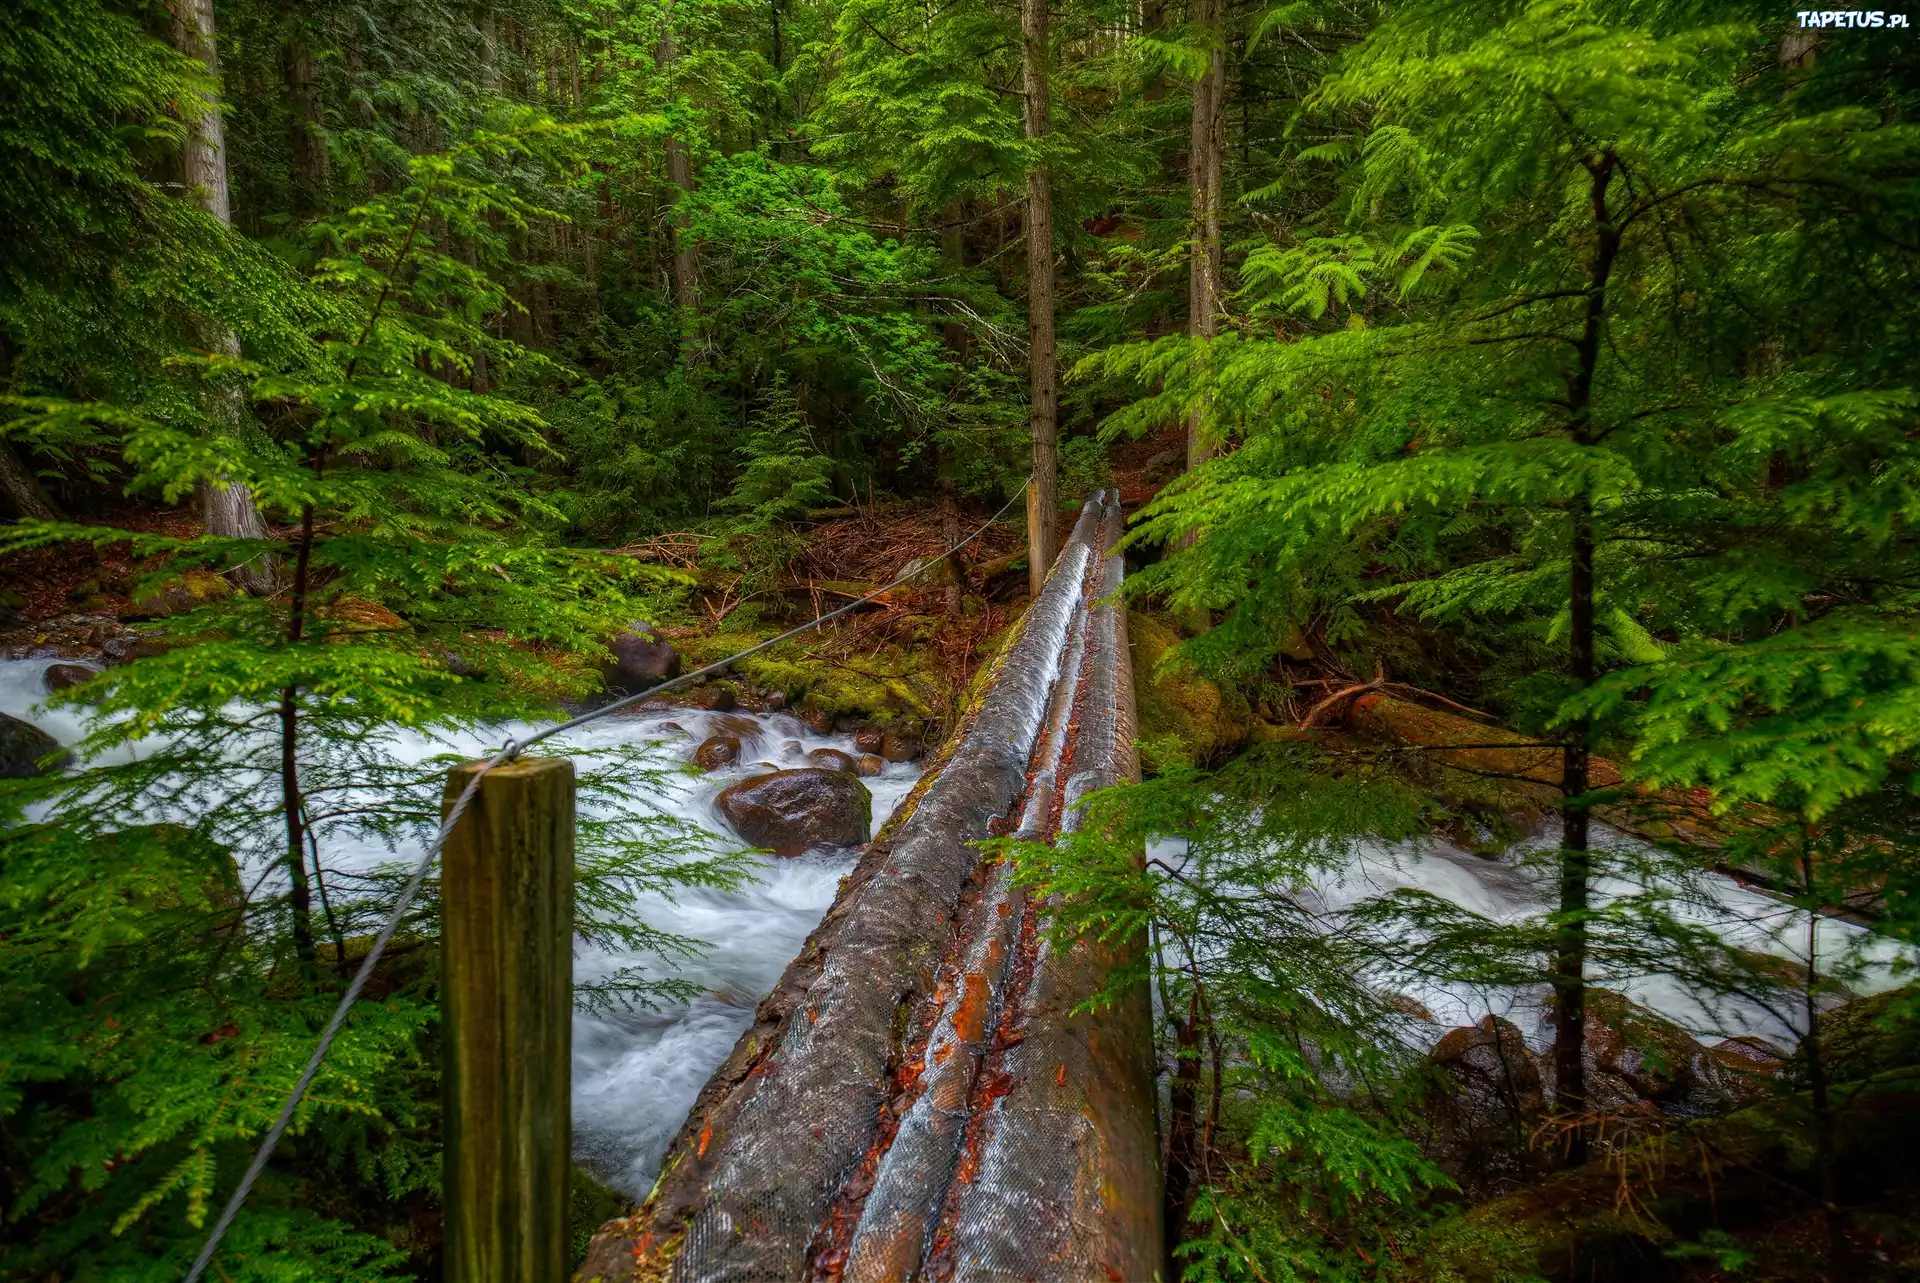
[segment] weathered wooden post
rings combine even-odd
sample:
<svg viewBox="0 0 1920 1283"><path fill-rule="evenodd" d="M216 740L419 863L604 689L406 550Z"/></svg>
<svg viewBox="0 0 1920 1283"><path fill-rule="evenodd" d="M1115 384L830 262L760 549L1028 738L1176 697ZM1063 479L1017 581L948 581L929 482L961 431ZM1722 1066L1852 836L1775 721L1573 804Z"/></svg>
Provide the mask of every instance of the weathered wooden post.
<svg viewBox="0 0 1920 1283"><path fill-rule="evenodd" d="M501 765L486 775L442 853L445 1278L463 1283L563 1283L569 1272L571 954L574 847L574 768L567 759L534 758ZM444 816L480 765L473 762L450 771L443 803Z"/></svg>

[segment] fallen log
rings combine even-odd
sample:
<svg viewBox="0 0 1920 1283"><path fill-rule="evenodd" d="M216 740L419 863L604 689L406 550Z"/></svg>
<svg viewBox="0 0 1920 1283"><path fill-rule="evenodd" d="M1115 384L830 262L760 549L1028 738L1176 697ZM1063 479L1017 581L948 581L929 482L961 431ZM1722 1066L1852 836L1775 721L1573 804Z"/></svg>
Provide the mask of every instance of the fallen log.
<svg viewBox="0 0 1920 1283"><path fill-rule="evenodd" d="M941 757L849 875L819 928L755 1013L754 1022L700 1094L642 1208L601 1228L576 1276L583 1283L719 1283L723 1280L916 1277L944 1199L911 1196L918 1167L883 1186L866 1249L848 1260L869 1189L858 1177L885 1162L911 1091L913 1056L925 1056L924 1023L948 1003L938 979L950 967L965 889L982 875L976 842L1004 822L1028 790L1044 726L1077 727L1069 796L1131 773L1131 707L1123 624L1091 606L1117 583L1118 557L1098 555L1117 535L1117 507L1090 500L1048 581ZM946 1225L956 1277L1151 1277L1162 1260L1147 994L1118 1012L1073 1013L1102 986L1111 957L1089 945L1034 958L1036 906L1019 915L1034 995L1024 1021L1039 1060L1002 1066L1012 1085L967 1124L992 1161L970 1176L924 1174L988 1203ZM1105 714L1060 696L1070 634L1092 628L1106 663L1087 667ZM959 1162L951 1147L910 1140L909 1152ZM1011 1253L1022 1261L1014 1276L992 1272ZM1044 1225L1025 1213L1041 1198Z"/></svg>

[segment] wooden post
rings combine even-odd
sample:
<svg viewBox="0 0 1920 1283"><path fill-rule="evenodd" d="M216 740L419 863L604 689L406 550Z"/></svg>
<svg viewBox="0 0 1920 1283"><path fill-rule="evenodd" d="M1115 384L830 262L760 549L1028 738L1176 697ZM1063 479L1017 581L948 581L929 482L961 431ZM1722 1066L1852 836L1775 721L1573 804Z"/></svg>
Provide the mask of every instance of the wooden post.
<svg viewBox="0 0 1920 1283"><path fill-rule="evenodd" d="M502 765L485 776L469 808L449 837L442 855L445 1277L463 1283L563 1283L569 1272L571 959L574 841L574 769L567 759L535 758ZM470 763L450 771L443 802L443 816L479 767Z"/></svg>

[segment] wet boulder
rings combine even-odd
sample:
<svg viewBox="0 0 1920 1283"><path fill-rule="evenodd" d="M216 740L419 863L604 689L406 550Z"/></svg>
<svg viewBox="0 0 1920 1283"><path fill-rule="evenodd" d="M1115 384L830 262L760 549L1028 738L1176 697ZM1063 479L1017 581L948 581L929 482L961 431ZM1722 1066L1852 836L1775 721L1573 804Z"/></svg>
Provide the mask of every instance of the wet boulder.
<svg viewBox="0 0 1920 1283"><path fill-rule="evenodd" d="M879 754L884 744L885 729L875 726L861 727L854 732L854 741L856 749L863 754Z"/></svg>
<svg viewBox="0 0 1920 1283"><path fill-rule="evenodd" d="M1690 1116L1723 1112L1732 1105L1736 1094L1727 1065L1681 1027L1609 990L1588 990L1583 1033L1588 1107L1606 1110L1631 1109L1645 1103L1668 1113ZM1551 1008L1544 1017L1548 1028L1554 1027ZM1552 1091L1551 1064L1546 1081Z"/></svg>
<svg viewBox="0 0 1920 1283"><path fill-rule="evenodd" d="M1530 1177L1540 1168L1542 1157L1530 1144L1532 1133L1547 1113L1542 1068L1517 1027L1505 1019L1488 1014L1476 1025L1450 1029L1433 1048L1429 1057L1450 1081L1429 1100L1431 1157L1473 1197Z"/></svg>
<svg viewBox="0 0 1920 1283"><path fill-rule="evenodd" d="M31 778L62 769L70 757L54 737L30 722L0 713L0 778ZM59 754L43 767L40 760L55 752Z"/></svg>
<svg viewBox="0 0 1920 1283"><path fill-rule="evenodd" d="M890 726L883 733L879 753L885 761L896 763L910 761L919 754L919 738L902 727Z"/></svg>
<svg viewBox="0 0 1920 1283"><path fill-rule="evenodd" d="M885 765L884 759L874 754L862 754L857 759L855 768L858 775L865 777L877 776L881 774Z"/></svg>
<svg viewBox="0 0 1920 1283"><path fill-rule="evenodd" d="M1734 1105L1743 1105L1763 1095L1770 1081L1778 1078L1790 1059L1789 1054L1766 1040L1755 1036L1740 1036L1722 1039L1706 1049L1723 1071Z"/></svg>
<svg viewBox="0 0 1920 1283"><path fill-rule="evenodd" d="M49 665L43 672L43 681L49 693L56 693L85 683L98 675L98 670L83 664L67 662L60 662Z"/></svg>
<svg viewBox="0 0 1920 1283"><path fill-rule="evenodd" d="M840 750L828 747L813 749L805 755L810 766L823 770L843 772L857 772L857 763L854 757Z"/></svg>
<svg viewBox="0 0 1920 1283"><path fill-rule="evenodd" d="M720 793L715 806L743 839L781 856L792 856L817 847L849 847L867 842L871 833L871 796L854 773L809 768L776 771L734 784Z"/></svg>
<svg viewBox="0 0 1920 1283"><path fill-rule="evenodd" d="M697 687L687 698L688 706L729 714L739 706L738 690L732 682L721 680L706 683Z"/></svg>
<svg viewBox="0 0 1920 1283"><path fill-rule="evenodd" d="M160 656L174 647L175 642L159 632L127 630L108 638L100 647L103 661L111 667Z"/></svg>
<svg viewBox="0 0 1920 1283"><path fill-rule="evenodd" d="M726 735L713 735L704 740L696 749L693 758L694 763L704 770L716 770L736 762L741 754L741 744L738 738Z"/></svg>
<svg viewBox="0 0 1920 1283"><path fill-rule="evenodd" d="M758 739L764 734L765 726L752 717L733 713L722 713L706 720L709 733L728 735L746 741Z"/></svg>
<svg viewBox="0 0 1920 1283"><path fill-rule="evenodd" d="M638 621L606 642L612 657L601 666L608 689L627 694L636 693L678 675L681 670L681 657L672 644L648 624Z"/></svg>

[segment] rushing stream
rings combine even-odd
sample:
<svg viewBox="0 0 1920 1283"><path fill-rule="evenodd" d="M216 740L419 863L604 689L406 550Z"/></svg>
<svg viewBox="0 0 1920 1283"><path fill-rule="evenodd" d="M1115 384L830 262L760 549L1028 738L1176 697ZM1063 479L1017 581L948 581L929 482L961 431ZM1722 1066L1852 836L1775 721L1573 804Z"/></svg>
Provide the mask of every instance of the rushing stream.
<svg viewBox="0 0 1920 1283"><path fill-rule="evenodd" d="M573 1095L576 1157L600 1178L629 1194L645 1194L670 1139L705 1081L749 1023L753 1009L820 919L857 856L851 851L821 851L784 859L757 857L755 881L733 892L693 889L670 900L650 894L634 906L637 914L655 928L706 942L704 955L666 970L706 991L691 1003L575 1017ZM806 767L805 753L825 746L856 755L851 735L817 735L795 716L774 714L754 717L764 733L743 745L742 763L700 776L670 776L669 795L657 800L664 811L694 823L727 843L738 844L712 803L726 785L774 766ZM651 746L649 756L670 767L690 758L715 714L673 707L636 716L611 716L568 735L574 747ZM80 737L84 721L79 710L38 708L46 693L42 673L52 659L0 660L0 711L32 721L66 744ZM529 726L506 724L481 737L398 734L390 745L397 758L415 761L450 751L478 757ZM324 867L351 872L417 856L417 851L335 840L321 844ZM873 799L873 824L877 828L912 788L921 770L916 763L898 763L863 781ZM638 962L661 975L660 959L614 955L585 945L576 950L575 975L585 981Z"/></svg>
<svg viewBox="0 0 1920 1283"><path fill-rule="evenodd" d="M704 1082L747 1026L756 1005L820 919L856 858L851 851L819 851L788 859L760 858L755 882L733 892L690 890L671 900L647 895L633 908L654 927L707 942L706 952L673 972L705 991L691 1003L575 1017L573 1092L576 1155L597 1176L636 1196L649 1188L666 1147ZM1538 868L1482 858L1435 841L1416 853L1405 847L1371 846L1303 894L1316 907L1331 914L1367 896L1400 887L1416 887L1498 920L1509 921L1544 910L1551 890ZM770 766L806 766L805 753L825 747L854 752L851 735L816 735L794 716L756 715L764 733L747 743L740 764L704 775L673 776L659 806L725 841L734 840L712 804L720 788ZM1790 1047L1798 1031L1752 1002L1702 1000L1672 980L1655 976L1622 986L1630 996L1706 1038L1753 1034ZM1804 941L1805 918L1763 895L1716 877L1711 905L1696 911L1722 935L1748 947L1793 956ZM1434 1035L1490 1012L1511 1018L1535 1046L1546 1045L1545 989L1498 992L1419 982L1396 986L1432 1014ZM715 714L675 708L601 720L570 735L577 747L642 746L664 766L688 760ZM83 721L75 710L42 710L44 659L0 660L0 711L30 719L66 743L78 738ZM1820 928L1823 955L1856 949L1869 964L1862 987L1872 989L1902 982L1902 949L1843 921L1824 920ZM415 762L448 751L477 755L523 728L506 724L481 737L395 736L393 752ZM912 789L920 767L905 762L867 779L876 829ZM327 868L364 869L415 853L335 841L321 851ZM590 979L647 959L627 958L583 946L576 954L576 975ZM1635 893L1631 884L1601 878L1595 900ZM1167 841L1155 853L1177 862L1183 844ZM1633 839L1601 829L1604 843L1631 843Z"/></svg>

